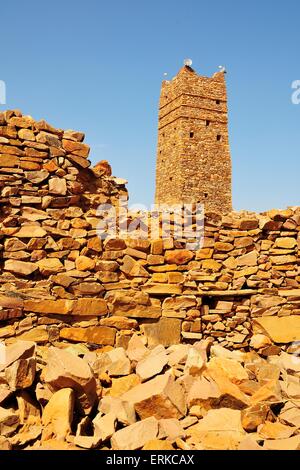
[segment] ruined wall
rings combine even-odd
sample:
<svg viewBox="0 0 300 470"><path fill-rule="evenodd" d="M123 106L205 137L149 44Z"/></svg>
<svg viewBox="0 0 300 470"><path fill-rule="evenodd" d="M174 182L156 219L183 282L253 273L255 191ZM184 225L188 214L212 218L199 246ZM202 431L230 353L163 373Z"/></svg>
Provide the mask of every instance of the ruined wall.
<svg viewBox="0 0 300 470"><path fill-rule="evenodd" d="M234 349L248 349L253 333L266 333L259 344L255 343L266 355L274 353L278 347L289 348L291 343L299 338L300 316L299 232L300 228L300 208L271 211L265 214L233 213L223 216L213 213L206 213L204 247L198 250L187 250L184 240L162 239L149 240L133 239L108 239L103 242L97 237L96 229L100 220L96 209L101 202L117 205L120 196L127 197L125 181L111 176L109 164L102 162L92 169L88 160L89 147L82 142L84 136L81 132L57 130L42 120L38 122L17 112L10 111L0 114L1 255L0 290L0 339L10 342L17 338L30 339L41 344L55 344L63 342L85 342L91 349L109 345L126 346L134 331L139 331L146 336L149 346L160 344L168 345L183 342L195 342L202 338L211 338L213 342Z"/></svg>
<svg viewBox="0 0 300 470"><path fill-rule="evenodd" d="M163 81L159 107L158 141L156 177L156 204L177 204L181 202L192 203L199 202L205 204L206 209L225 213L232 210L231 189L231 161L228 136L227 97L224 73L220 72L210 78L197 75L195 71L186 65L172 81Z"/></svg>

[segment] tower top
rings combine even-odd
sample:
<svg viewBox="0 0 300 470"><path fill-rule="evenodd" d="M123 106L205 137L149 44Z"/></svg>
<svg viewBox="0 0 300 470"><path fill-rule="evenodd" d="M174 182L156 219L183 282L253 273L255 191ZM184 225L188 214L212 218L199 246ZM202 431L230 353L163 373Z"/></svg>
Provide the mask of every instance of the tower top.
<svg viewBox="0 0 300 470"><path fill-rule="evenodd" d="M198 85L202 87L206 84L208 86L212 86L215 81L222 82L222 87L226 87L225 83L226 69L224 66L219 66L217 71L210 76L204 76L197 73L194 68L191 67L192 61L191 59L185 59L183 65L179 70L177 74L172 78L168 80L166 72L164 75L164 79L162 83L162 86L167 88L172 87L174 82L179 79L183 78L184 82L189 81L192 87L196 87L196 82L198 82Z"/></svg>

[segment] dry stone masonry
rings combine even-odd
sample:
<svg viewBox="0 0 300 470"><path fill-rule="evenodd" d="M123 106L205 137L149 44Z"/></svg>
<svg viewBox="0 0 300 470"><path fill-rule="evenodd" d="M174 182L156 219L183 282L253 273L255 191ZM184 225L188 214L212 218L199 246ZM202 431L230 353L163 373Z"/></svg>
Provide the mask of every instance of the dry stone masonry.
<svg viewBox="0 0 300 470"><path fill-rule="evenodd" d="M223 346L235 349L248 348L253 333L266 333L271 341L283 347L298 339L300 303L299 244L300 209L274 210L261 215L250 213L231 213L222 216L216 213L206 213L204 245L200 250L186 250L185 240L164 239L128 239L108 238L102 242L95 231L99 222L96 209L100 203L117 204L120 197L127 197L125 181L111 176L111 169L105 160L91 169L88 159L89 147L82 142L84 136L81 132L57 130L43 121L35 122L32 118L13 111L0 114L1 240L0 337L33 340L41 344L54 344L58 341L88 343L92 347L107 345L126 346L135 330L143 333L151 346L162 344L166 346L208 338Z"/></svg>
<svg viewBox="0 0 300 470"><path fill-rule="evenodd" d="M185 65L173 79L162 83L159 110L158 141L156 176L156 204L204 203L206 209L226 213L232 209L231 183L231 161L228 134L227 99L225 76L224 72L219 72L210 77L199 76L191 67Z"/></svg>
<svg viewBox="0 0 300 470"><path fill-rule="evenodd" d="M148 239L129 237L99 239L96 228L104 222L96 211L100 203L111 204L117 208L121 198L127 198L126 181L112 176L109 164L104 160L92 168L88 159L89 149L81 132L57 129L43 121L37 121L15 110L0 113L1 263L0 270L0 337L7 349L0 365L0 449L47 448L177 449L298 448L300 421L298 404L300 389L297 341L300 337L300 284L299 257L300 207L259 213L206 211L204 243L200 249L188 249L185 239L164 238Z"/></svg>

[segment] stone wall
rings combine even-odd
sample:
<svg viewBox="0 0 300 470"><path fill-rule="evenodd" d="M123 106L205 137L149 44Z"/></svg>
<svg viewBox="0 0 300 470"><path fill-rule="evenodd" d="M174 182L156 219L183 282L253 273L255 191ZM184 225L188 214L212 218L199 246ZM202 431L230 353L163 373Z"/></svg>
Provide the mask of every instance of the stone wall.
<svg viewBox="0 0 300 470"><path fill-rule="evenodd" d="M108 238L102 242L95 231L100 221L96 208L102 203L110 203L116 206L121 196L127 198L124 180L112 177L109 165L104 160L92 169L88 160L89 148L83 141L84 135L79 132L55 129L44 121L37 121L16 111L0 113L1 259L0 288L0 337L9 343L18 339L32 340L44 345L71 342L86 343L90 349L116 345L126 347L133 333L139 331L146 336L149 347L160 343L166 346L182 342L194 342L208 337L215 343L233 349L247 349L252 345L268 356L281 348L290 350L292 342L300 338L300 288L299 253L300 208L271 211L262 215L245 212L223 215L206 213L204 246L198 250L187 250L184 240L164 239L149 240Z"/></svg>
<svg viewBox="0 0 300 470"><path fill-rule="evenodd" d="M213 77L207 77L199 76L191 67L185 66L180 71L171 81L164 81L162 85L159 108L158 140L156 178L156 204L196 203L201 202L210 210L226 213L232 209L231 190L231 161L228 136L227 98L225 78L223 72L216 73Z"/></svg>

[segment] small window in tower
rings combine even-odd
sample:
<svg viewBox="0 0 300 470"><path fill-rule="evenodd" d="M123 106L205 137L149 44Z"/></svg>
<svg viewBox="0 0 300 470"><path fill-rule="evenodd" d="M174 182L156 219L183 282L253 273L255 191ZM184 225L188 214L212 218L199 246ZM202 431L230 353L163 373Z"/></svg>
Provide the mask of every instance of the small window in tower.
<svg viewBox="0 0 300 470"><path fill-rule="evenodd" d="M172 181L173 179L173 177L170 177L169 180Z"/></svg>
<svg viewBox="0 0 300 470"><path fill-rule="evenodd" d="M204 198L206 199L208 197L208 193L206 192L204 192Z"/></svg>
<svg viewBox="0 0 300 470"><path fill-rule="evenodd" d="M206 125L207 127L210 126L211 122L210 120L206 120Z"/></svg>
<svg viewBox="0 0 300 470"><path fill-rule="evenodd" d="M160 150L159 152L161 155L162 151L162 150Z"/></svg>
<svg viewBox="0 0 300 470"><path fill-rule="evenodd" d="M216 100L216 104L219 105L220 105L221 101L220 103L220 100Z"/></svg>
<svg viewBox="0 0 300 470"><path fill-rule="evenodd" d="M190 133L190 138L193 138L194 137L194 133L192 130Z"/></svg>
<svg viewBox="0 0 300 470"><path fill-rule="evenodd" d="M165 137L165 133L162 133L162 137Z"/></svg>
<svg viewBox="0 0 300 470"><path fill-rule="evenodd" d="M217 141L221 141L222 139L222 137L219 133L217 136Z"/></svg>

